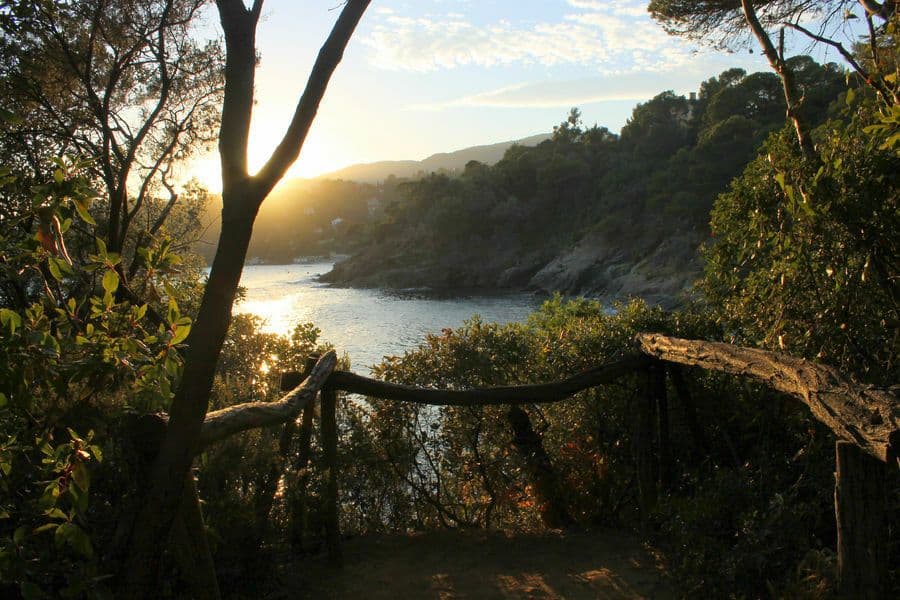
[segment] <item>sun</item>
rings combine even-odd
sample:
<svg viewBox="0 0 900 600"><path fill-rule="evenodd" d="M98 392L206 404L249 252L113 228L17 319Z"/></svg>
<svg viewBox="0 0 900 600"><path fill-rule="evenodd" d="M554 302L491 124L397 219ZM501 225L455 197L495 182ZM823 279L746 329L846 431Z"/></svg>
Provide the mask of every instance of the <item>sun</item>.
<svg viewBox="0 0 900 600"><path fill-rule="evenodd" d="M337 169L343 166L334 146L325 135L317 135L313 131L306 141L298 159L287 172L286 178L313 178ZM180 175L182 184L196 178L210 193L221 193L221 171L218 152L214 148L191 159L182 167ZM251 132L248 148L249 167L252 173L262 167L280 140L279 136L275 134L273 129Z"/></svg>

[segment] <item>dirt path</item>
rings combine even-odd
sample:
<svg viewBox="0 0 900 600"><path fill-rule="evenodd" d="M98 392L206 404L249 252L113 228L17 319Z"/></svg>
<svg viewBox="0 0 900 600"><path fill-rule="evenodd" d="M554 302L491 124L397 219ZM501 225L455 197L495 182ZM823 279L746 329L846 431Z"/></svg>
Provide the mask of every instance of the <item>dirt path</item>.
<svg viewBox="0 0 900 600"><path fill-rule="evenodd" d="M368 536L347 541L344 546L345 566L341 571L326 568L323 558L308 559L285 567L279 574L279 593L271 598L396 599L518 599L673 598L678 596L673 585L669 582L659 561L630 536L616 532L565 534L517 535L478 531L470 532L446 531L403 536Z"/></svg>

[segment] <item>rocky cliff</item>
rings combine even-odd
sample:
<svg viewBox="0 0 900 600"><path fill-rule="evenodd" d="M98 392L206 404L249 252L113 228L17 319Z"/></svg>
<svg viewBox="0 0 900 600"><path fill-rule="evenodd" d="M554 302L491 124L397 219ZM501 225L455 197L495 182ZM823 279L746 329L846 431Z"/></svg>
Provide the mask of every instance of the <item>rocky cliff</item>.
<svg viewBox="0 0 900 600"><path fill-rule="evenodd" d="M670 307L678 304L689 294L695 280L700 276L701 262L697 251L699 236L692 233L652 236L627 240L601 233L591 233L570 246L562 248L544 247L525 250L519 247L505 250L495 246L486 252L485 246L472 245L453 253L418 253L413 249L396 246L378 245L337 264L322 280L332 284L357 287L379 287L401 289L420 288L444 291L459 289L505 289L620 299L639 297L651 303Z"/></svg>

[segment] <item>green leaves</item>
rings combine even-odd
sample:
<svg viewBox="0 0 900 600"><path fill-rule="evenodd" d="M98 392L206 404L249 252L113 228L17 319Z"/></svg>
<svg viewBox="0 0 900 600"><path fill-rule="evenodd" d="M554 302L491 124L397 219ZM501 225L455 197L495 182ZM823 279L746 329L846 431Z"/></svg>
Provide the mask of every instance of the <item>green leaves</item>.
<svg viewBox="0 0 900 600"><path fill-rule="evenodd" d="M879 119L877 123L864 128L865 132L870 135L878 141L880 150L893 151L900 157L900 105L895 104L890 109L886 109L879 114Z"/></svg>
<svg viewBox="0 0 900 600"><path fill-rule="evenodd" d="M772 138L764 150L768 155L753 161L733 183L730 191L720 196L712 213L712 227L717 236L706 252L706 275L702 284L704 294L725 325L752 342L827 362L874 382L891 377L885 365L896 364L897 345L883 325L899 318L892 296L893 284L885 269L897 259L896 231L900 229L895 175L900 169L897 157L871 141L871 118L861 100L856 121L845 125L833 121L815 132L820 159L812 164L800 158L788 131ZM873 267L872 257L880 257L881 271Z"/></svg>
<svg viewBox="0 0 900 600"><path fill-rule="evenodd" d="M105 291L110 294L114 293L118 288L120 280L118 273L114 269L109 269L104 274L102 281L102 285Z"/></svg>
<svg viewBox="0 0 900 600"><path fill-rule="evenodd" d="M187 338L191 329L191 322L189 318L184 317L180 320L180 324L176 323L173 327L173 337L170 342L173 346L179 344Z"/></svg>
<svg viewBox="0 0 900 600"><path fill-rule="evenodd" d="M62 281L64 275L73 276L75 272L70 264L65 259L54 256L47 256L47 263L48 269L54 279L58 281Z"/></svg>
<svg viewBox="0 0 900 600"><path fill-rule="evenodd" d="M93 550L92 545L88 536L82 529L73 523L66 522L59 525L55 530L55 539L57 546L62 546L67 545L80 555L86 558L93 558Z"/></svg>
<svg viewBox="0 0 900 600"><path fill-rule="evenodd" d="M166 314L166 304L149 294L147 304L122 301L115 297L124 284L121 254L111 251L102 238L91 237L93 192L73 161L61 157L46 173L45 183L23 191L15 173L0 167L0 185L7 198L21 197L22 219L31 219L31 230L9 220L0 230L0 265L6 278L20 282L24 298L8 292L0 310L0 480L0 520L7 533L0 537L0 579L27 568L34 583L20 588L27 597L59 597L59 585L72 573L72 564L84 565L87 581L96 582L98 565L91 541L96 463L103 459L103 445L64 427L98 406L115 413L129 405L144 410L166 410L182 364L179 347L190 335L191 320L174 307L172 322L164 322L161 334L147 321L151 312ZM158 270L148 278L148 286L168 284L180 259L167 244L151 239ZM194 290L192 278L188 285L168 285L182 299ZM75 250L69 254L65 242Z"/></svg>
<svg viewBox="0 0 900 600"><path fill-rule="evenodd" d="M82 220L91 225L96 225L96 222L89 213L90 199L86 198L73 198L72 203L77 213Z"/></svg>
<svg viewBox="0 0 900 600"><path fill-rule="evenodd" d="M8 328L11 335L14 335L16 331L22 324L22 318L18 313L10 309L4 308L0 308L0 323L3 326Z"/></svg>

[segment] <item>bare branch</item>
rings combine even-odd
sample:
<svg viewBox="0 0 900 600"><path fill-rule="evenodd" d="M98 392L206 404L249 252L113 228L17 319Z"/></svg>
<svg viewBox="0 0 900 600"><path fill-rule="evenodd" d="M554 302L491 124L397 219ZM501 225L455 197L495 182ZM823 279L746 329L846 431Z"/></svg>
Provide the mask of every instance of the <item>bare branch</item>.
<svg viewBox="0 0 900 600"><path fill-rule="evenodd" d="M267 162L255 178L267 194L298 157L331 77L342 58L344 50L359 21L371 0L348 0L344 7L329 36L319 53L308 80L307 85L299 101L291 122L282 140Z"/></svg>
<svg viewBox="0 0 900 600"><path fill-rule="evenodd" d="M850 52L846 50L842 44L830 39L814 33L800 25L792 23L785 23L784 25L802 33L808 37L819 42L826 44L835 48L855 71L861 76L866 83L875 89L878 94L882 96L885 100L890 100L892 96L891 92L884 85L880 78L872 78L870 74L858 63Z"/></svg>
<svg viewBox="0 0 900 600"><path fill-rule="evenodd" d="M299 386L275 402L259 402L245 403L209 413L205 418L201 428L200 441L201 448L245 430L283 423L298 416L307 404L313 399L332 373L337 363L337 354L332 350L323 355L318 361L303 384Z"/></svg>
<svg viewBox="0 0 900 600"><path fill-rule="evenodd" d="M329 385L337 389L384 399L422 404L451 406L509 405L557 402L585 389L610 382L647 367L650 359L639 355L632 355L552 383L457 390L423 388L385 382L342 371L335 371L329 381Z"/></svg>
<svg viewBox="0 0 900 600"><path fill-rule="evenodd" d="M851 441L879 460L893 462L896 450L893 445L900 441L900 403L894 393L856 384L843 378L837 370L821 364L783 354L717 342L679 339L656 334L639 334L636 339L644 352L665 361L738 375L750 376L760 380L775 389L797 398L811 409L813 416L830 428L839 438Z"/></svg>

